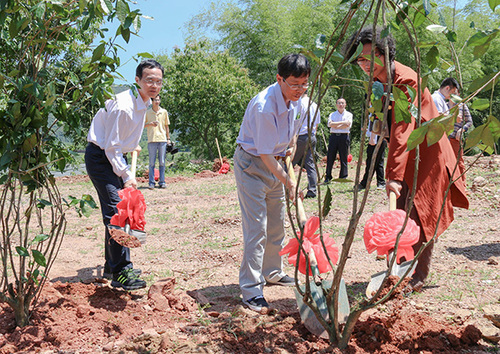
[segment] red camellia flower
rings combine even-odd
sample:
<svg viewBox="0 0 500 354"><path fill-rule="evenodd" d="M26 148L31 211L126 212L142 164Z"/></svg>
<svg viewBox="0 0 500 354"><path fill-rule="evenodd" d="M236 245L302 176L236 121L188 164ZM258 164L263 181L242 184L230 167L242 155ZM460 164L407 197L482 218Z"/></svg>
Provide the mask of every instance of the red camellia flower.
<svg viewBox="0 0 500 354"><path fill-rule="evenodd" d="M307 220L304 228L303 249L308 255L312 249L313 250L317 260L319 273L325 273L332 270L324 251L319 235L314 233L319 229L319 217L312 217ZM292 238L289 242L282 250L279 254L281 255L289 254L288 260L290 264L296 265L297 261L297 256L299 249L299 242L296 238ZM333 239L326 235L323 239L328 255L333 264L336 264L338 260L338 248ZM300 252L299 270L302 274L306 274L306 261L304 253ZM310 269L309 270L309 275L313 275Z"/></svg>
<svg viewBox="0 0 500 354"><path fill-rule="evenodd" d="M369 254L376 250L378 255L388 255L389 252L393 251L397 236L402 227L406 215L405 211L399 209L392 211L375 213L368 221L365 225L364 230L364 240L366 248ZM414 259L414 252L412 246L418 241L420 234L420 228L413 219L408 219L406 227L399 241L397 256L398 264L403 256L407 261Z"/></svg>
<svg viewBox="0 0 500 354"><path fill-rule="evenodd" d="M144 197L140 191L129 186L128 188L120 190L118 193L121 200L117 205L118 213L111 218L111 224L122 227L128 222L132 230L139 230L144 231L145 225L146 224L145 217L146 204Z"/></svg>

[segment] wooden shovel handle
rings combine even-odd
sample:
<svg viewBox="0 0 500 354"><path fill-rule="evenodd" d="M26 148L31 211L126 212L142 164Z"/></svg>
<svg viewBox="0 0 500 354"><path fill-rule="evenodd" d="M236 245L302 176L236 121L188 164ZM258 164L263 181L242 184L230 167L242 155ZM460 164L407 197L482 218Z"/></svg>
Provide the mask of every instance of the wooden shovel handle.
<svg viewBox="0 0 500 354"><path fill-rule="evenodd" d="M297 195L296 201L296 205L298 216L299 222L301 226L304 226L307 220L305 212L303 205L302 200L299 195L298 197ZM291 180L295 182L296 182L296 180L294 170L292 165L291 162L290 156L287 156L285 160L286 165L288 174Z"/></svg>
<svg viewBox="0 0 500 354"><path fill-rule="evenodd" d="M136 174L137 160L138 154L136 150L135 150L130 154L132 154L131 169L132 174L134 177L135 179Z"/></svg>
<svg viewBox="0 0 500 354"><path fill-rule="evenodd" d="M396 210L396 205L397 199L396 195L394 191L390 191L389 194L389 210L392 211Z"/></svg>

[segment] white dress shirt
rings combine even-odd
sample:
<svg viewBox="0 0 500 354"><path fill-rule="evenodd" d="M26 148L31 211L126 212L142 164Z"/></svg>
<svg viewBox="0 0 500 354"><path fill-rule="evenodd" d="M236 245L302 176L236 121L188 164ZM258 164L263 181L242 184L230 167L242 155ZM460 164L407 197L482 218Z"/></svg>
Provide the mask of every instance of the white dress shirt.
<svg viewBox="0 0 500 354"><path fill-rule="evenodd" d="M352 123L353 117L352 113L345 110L341 114L338 110L332 113L331 113L328 119L328 125L330 128L330 133L349 133ZM349 127L344 129L337 129L333 127L331 127L331 123L335 123L336 122L345 122L349 123Z"/></svg>
<svg viewBox="0 0 500 354"><path fill-rule="evenodd" d="M122 154L131 152L135 150L139 144L143 132L146 112L148 107L151 103L150 98L146 103L137 92L137 98L131 90L127 90L116 95L114 99L107 100L105 103L105 108L101 108L94 117L91 124L87 138L87 141L93 143L103 149L116 175L122 177L124 183L133 178L136 178L132 174Z"/></svg>

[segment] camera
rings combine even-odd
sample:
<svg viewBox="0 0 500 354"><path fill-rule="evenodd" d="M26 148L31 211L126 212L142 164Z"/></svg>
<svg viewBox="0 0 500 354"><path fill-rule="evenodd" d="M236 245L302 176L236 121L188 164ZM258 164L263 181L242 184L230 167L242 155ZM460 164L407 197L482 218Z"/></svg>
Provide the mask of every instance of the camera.
<svg viewBox="0 0 500 354"><path fill-rule="evenodd" d="M166 152L169 153L171 153L173 155L177 153L178 152L178 148L175 147L173 142L167 142Z"/></svg>

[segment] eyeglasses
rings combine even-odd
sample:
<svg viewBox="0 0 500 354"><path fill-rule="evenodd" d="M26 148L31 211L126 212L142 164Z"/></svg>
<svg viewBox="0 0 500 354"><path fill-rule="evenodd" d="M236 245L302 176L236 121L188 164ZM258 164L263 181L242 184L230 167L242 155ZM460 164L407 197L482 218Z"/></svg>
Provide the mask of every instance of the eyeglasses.
<svg viewBox="0 0 500 354"><path fill-rule="evenodd" d="M303 90L307 90L309 86L309 84L301 85L297 85L295 84L291 85L287 83L285 78L283 78L283 81L287 84L289 88L296 91Z"/></svg>
<svg viewBox="0 0 500 354"><path fill-rule="evenodd" d="M163 82L162 80L145 79L144 81L148 86L152 86L154 85L160 87L162 86Z"/></svg>

